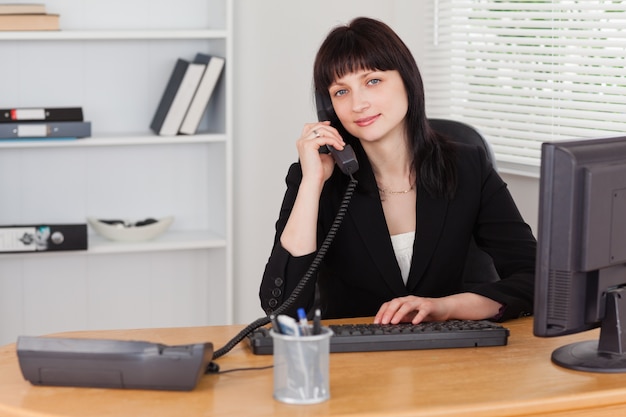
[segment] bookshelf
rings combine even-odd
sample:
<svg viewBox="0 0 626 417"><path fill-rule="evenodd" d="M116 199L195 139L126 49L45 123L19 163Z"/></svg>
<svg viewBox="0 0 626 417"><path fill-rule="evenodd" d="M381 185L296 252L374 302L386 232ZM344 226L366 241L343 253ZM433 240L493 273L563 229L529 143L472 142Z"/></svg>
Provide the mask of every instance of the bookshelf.
<svg viewBox="0 0 626 417"><path fill-rule="evenodd" d="M88 251L29 254L0 254L0 344L13 342L19 333L35 335L64 331L98 329L229 324L233 321L232 224L232 0L115 0L104 2L87 2L80 0L45 0L47 11L61 15L61 32L0 32L0 54L7 59L0 69L0 107L83 107L85 119L92 122L92 137L73 141L0 142L0 224L86 223L86 217L136 219L173 215L176 219L166 234L152 241L132 243L107 241L90 229ZM148 128L177 58L193 59L197 51L226 57L224 72L196 135L167 137L153 135Z"/></svg>

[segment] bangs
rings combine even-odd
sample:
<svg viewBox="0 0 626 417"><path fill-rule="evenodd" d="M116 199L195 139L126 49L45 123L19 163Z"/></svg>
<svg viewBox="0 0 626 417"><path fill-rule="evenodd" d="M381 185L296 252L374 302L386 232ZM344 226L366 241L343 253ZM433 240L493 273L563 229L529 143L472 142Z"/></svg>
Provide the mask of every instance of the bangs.
<svg viewBox="0 0 626 417"><path fill-rule="evenodd" d="M378 42L365 36L359 36L351 31L347 31L340 36L330 37L319 52L315 72L315 84L318 89L325 90L338 79L348 74L364 70L374 71L383 71L397 69L397 64L392 63L392 54L385 50L384 42Z"/></svg>

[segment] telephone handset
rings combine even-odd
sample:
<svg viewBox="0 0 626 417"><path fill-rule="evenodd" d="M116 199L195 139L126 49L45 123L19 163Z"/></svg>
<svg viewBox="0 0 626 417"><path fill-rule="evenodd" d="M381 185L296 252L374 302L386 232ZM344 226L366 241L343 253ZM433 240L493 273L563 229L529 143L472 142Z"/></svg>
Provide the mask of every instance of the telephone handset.
<svg viewBox="0 0 626 417"><path fill-rule="evenodd" d="M358 170L359 166L354 151L350 145L347 143L343 150L339 151L332 146L325 146L320 149L320 153L330 153L333 157L336 163L343 173L350 176ZM316 91L316 101L318 120L321 121L330 121L332 126L337 128L341 125L335 113L329 96L318 91Z"/></svg>

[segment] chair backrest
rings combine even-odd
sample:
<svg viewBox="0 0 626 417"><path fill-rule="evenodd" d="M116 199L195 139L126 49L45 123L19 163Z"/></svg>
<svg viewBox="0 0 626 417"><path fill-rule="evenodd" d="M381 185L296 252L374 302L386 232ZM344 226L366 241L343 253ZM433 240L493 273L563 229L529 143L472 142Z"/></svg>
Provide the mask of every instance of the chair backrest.
<svg viewBox="0 0 626 417"><path fill-rule="evenodd" d="M474 144L482 146L486 150L487 156L495 169L496 163L494 152L490 145L480 132L475 128L465 123L453 120L433 118L434 119L429 119L430 126L437 132L447 137L456 142Z"/></svg>
<svg viewBox="0 0 626 417"><path fill-rule="evenodd" d="M494 282L500 279L489 255L478 247L474 239L472 239L470 245L466 262L464 269L464 281L466 289L470 289L474 286L488 282ZM443 119L429 119L430 126L437 132L456 142L474 144L483 146L492 165L496 168L496 160L492 148L482 135L473 127L469 125L458 121Z"/></svg>

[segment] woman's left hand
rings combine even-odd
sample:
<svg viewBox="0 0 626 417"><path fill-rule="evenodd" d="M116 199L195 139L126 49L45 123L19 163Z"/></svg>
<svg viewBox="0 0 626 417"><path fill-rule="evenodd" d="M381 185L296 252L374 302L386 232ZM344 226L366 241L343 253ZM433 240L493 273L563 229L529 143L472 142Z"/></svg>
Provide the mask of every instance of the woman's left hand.
<svg viewBox="0 0 626 417"><path fill-rule="evenodd" d="M402 322L411 322L415 324L425 321L443 321L449 319L449 308L447 304L446 298L427 298L410 295L393 299L383 304L376 315L374 321L375 323L384 324L396 324Z"/></svg>
<svg viewBox="0 0 626 417"><path fill-rule="evenodd" d="M395 298L382 304L373 322L380 324L396 324L402 322L409 322L416 324L425 321L443 321L452 319L475 320L481 320L495 317L502 307L501 303L478 294L472 293L461 293L439 298L432 298L420 297L412 295Z"/></svg>

